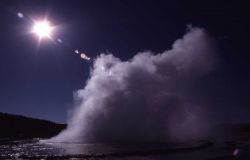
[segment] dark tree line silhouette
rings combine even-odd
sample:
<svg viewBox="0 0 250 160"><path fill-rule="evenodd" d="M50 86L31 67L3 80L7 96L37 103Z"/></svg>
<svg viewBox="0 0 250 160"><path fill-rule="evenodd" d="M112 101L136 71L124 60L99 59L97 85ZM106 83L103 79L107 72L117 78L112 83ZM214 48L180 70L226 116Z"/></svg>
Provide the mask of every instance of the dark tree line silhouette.
<svg viewBox="0 0 250 160"><path fill-rule="evenodd" d="M12 139L19 139L40 138L48 138L56 135L61 131L66 128L66 124L59 124L46 120L37 119L33 118L30 118L18 115L12 115L4 113L0 113L0 139L7 139L5 138Z"/></svg>

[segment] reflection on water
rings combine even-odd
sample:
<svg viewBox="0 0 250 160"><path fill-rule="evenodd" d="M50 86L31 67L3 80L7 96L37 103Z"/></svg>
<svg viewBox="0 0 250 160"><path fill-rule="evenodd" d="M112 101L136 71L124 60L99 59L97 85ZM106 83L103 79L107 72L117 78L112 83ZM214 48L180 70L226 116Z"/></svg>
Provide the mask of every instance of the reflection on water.
<svg viewBox="0 0 250 160"><path fill-rule="evenodd" d="M115 159L119 158L126 159L142 159L146 160L150 159L162 159L171 158L172 160L193 159L191 160L200 159L206 159L224 155L231 155L231 150L220 147L208 146L208 143L204 142L197 142L186 144L173 145L169 146L163 145L122 145L124 146L116 145L90 144L85 144L53 143L41 143L37 140L27 140L25 141L11 141L5 142L0 144L0 158L4 158L8 159L12 158L17 158L32 159L35 157L38 159L54 158L59 159L84 158L98 158Z"/></svg>

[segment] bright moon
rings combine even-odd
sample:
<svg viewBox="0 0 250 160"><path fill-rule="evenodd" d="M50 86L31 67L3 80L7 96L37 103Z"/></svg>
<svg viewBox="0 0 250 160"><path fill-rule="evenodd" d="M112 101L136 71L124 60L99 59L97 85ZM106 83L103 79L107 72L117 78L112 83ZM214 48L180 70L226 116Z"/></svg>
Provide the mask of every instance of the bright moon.
<svg viewBox="0 0 250 160"><path fill-rule="evenodd" d="M33 33L35 33L38 37L39 35L40 40L42 38L50 38L51 36L52 27L50 25L48 21L44 20L45 21L41 21L35 22L35 23L33 27L33 31L32 29Z"/></svg>

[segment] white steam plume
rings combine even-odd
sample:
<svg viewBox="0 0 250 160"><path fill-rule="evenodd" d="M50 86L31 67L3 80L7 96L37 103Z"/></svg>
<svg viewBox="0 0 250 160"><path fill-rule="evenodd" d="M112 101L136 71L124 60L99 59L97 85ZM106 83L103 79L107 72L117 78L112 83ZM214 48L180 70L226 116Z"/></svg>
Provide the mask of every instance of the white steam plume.
<svg viewBox="0 0 250 160"><path fill-rule="evenodd" d="M127 61L122 61L111 54L102 54L95 59L92 71L85 87L77 91L75 95L76 106L73 114L68 123L68 128L48 141L61 142L71 142L102 143L115 142L119 143L128 142L157 142L184 141L204 137L209 125L209 121L206 117L206 112L205 105L201 103L197 96L197 102L192 94L192 89L198 78L212 71L215 61L213 48L210 38L204 30L199 28L193 28L182 38L174 42L172 49L159 54L154 54L149 51L139 53L131 59Z"/></svg>

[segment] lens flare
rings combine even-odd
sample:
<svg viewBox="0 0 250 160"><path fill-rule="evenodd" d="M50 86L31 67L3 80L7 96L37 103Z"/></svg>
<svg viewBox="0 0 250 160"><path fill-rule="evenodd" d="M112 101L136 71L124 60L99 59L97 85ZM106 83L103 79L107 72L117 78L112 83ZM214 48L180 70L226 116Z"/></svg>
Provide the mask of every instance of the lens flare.
<svg viewBox="0 0 250 160"><path fill-rule="evenodd" d="M90 59L91 58L86 55L87 54L81 53L80 56L82 59L87 60L89 61Z"/></svg>
<svg viewBox="0 0 250 160"><path fill-rule="evenodd" d="M73 51L77 54L79 54L79 51L77 50Z"/></svg>
<svg viewBox="0 0 250 160"><path fill-rule="evenodd" d="M23 17L24 19L24 14L20 12L19 13L18 11L17 16L22 19Z"/></svg>

